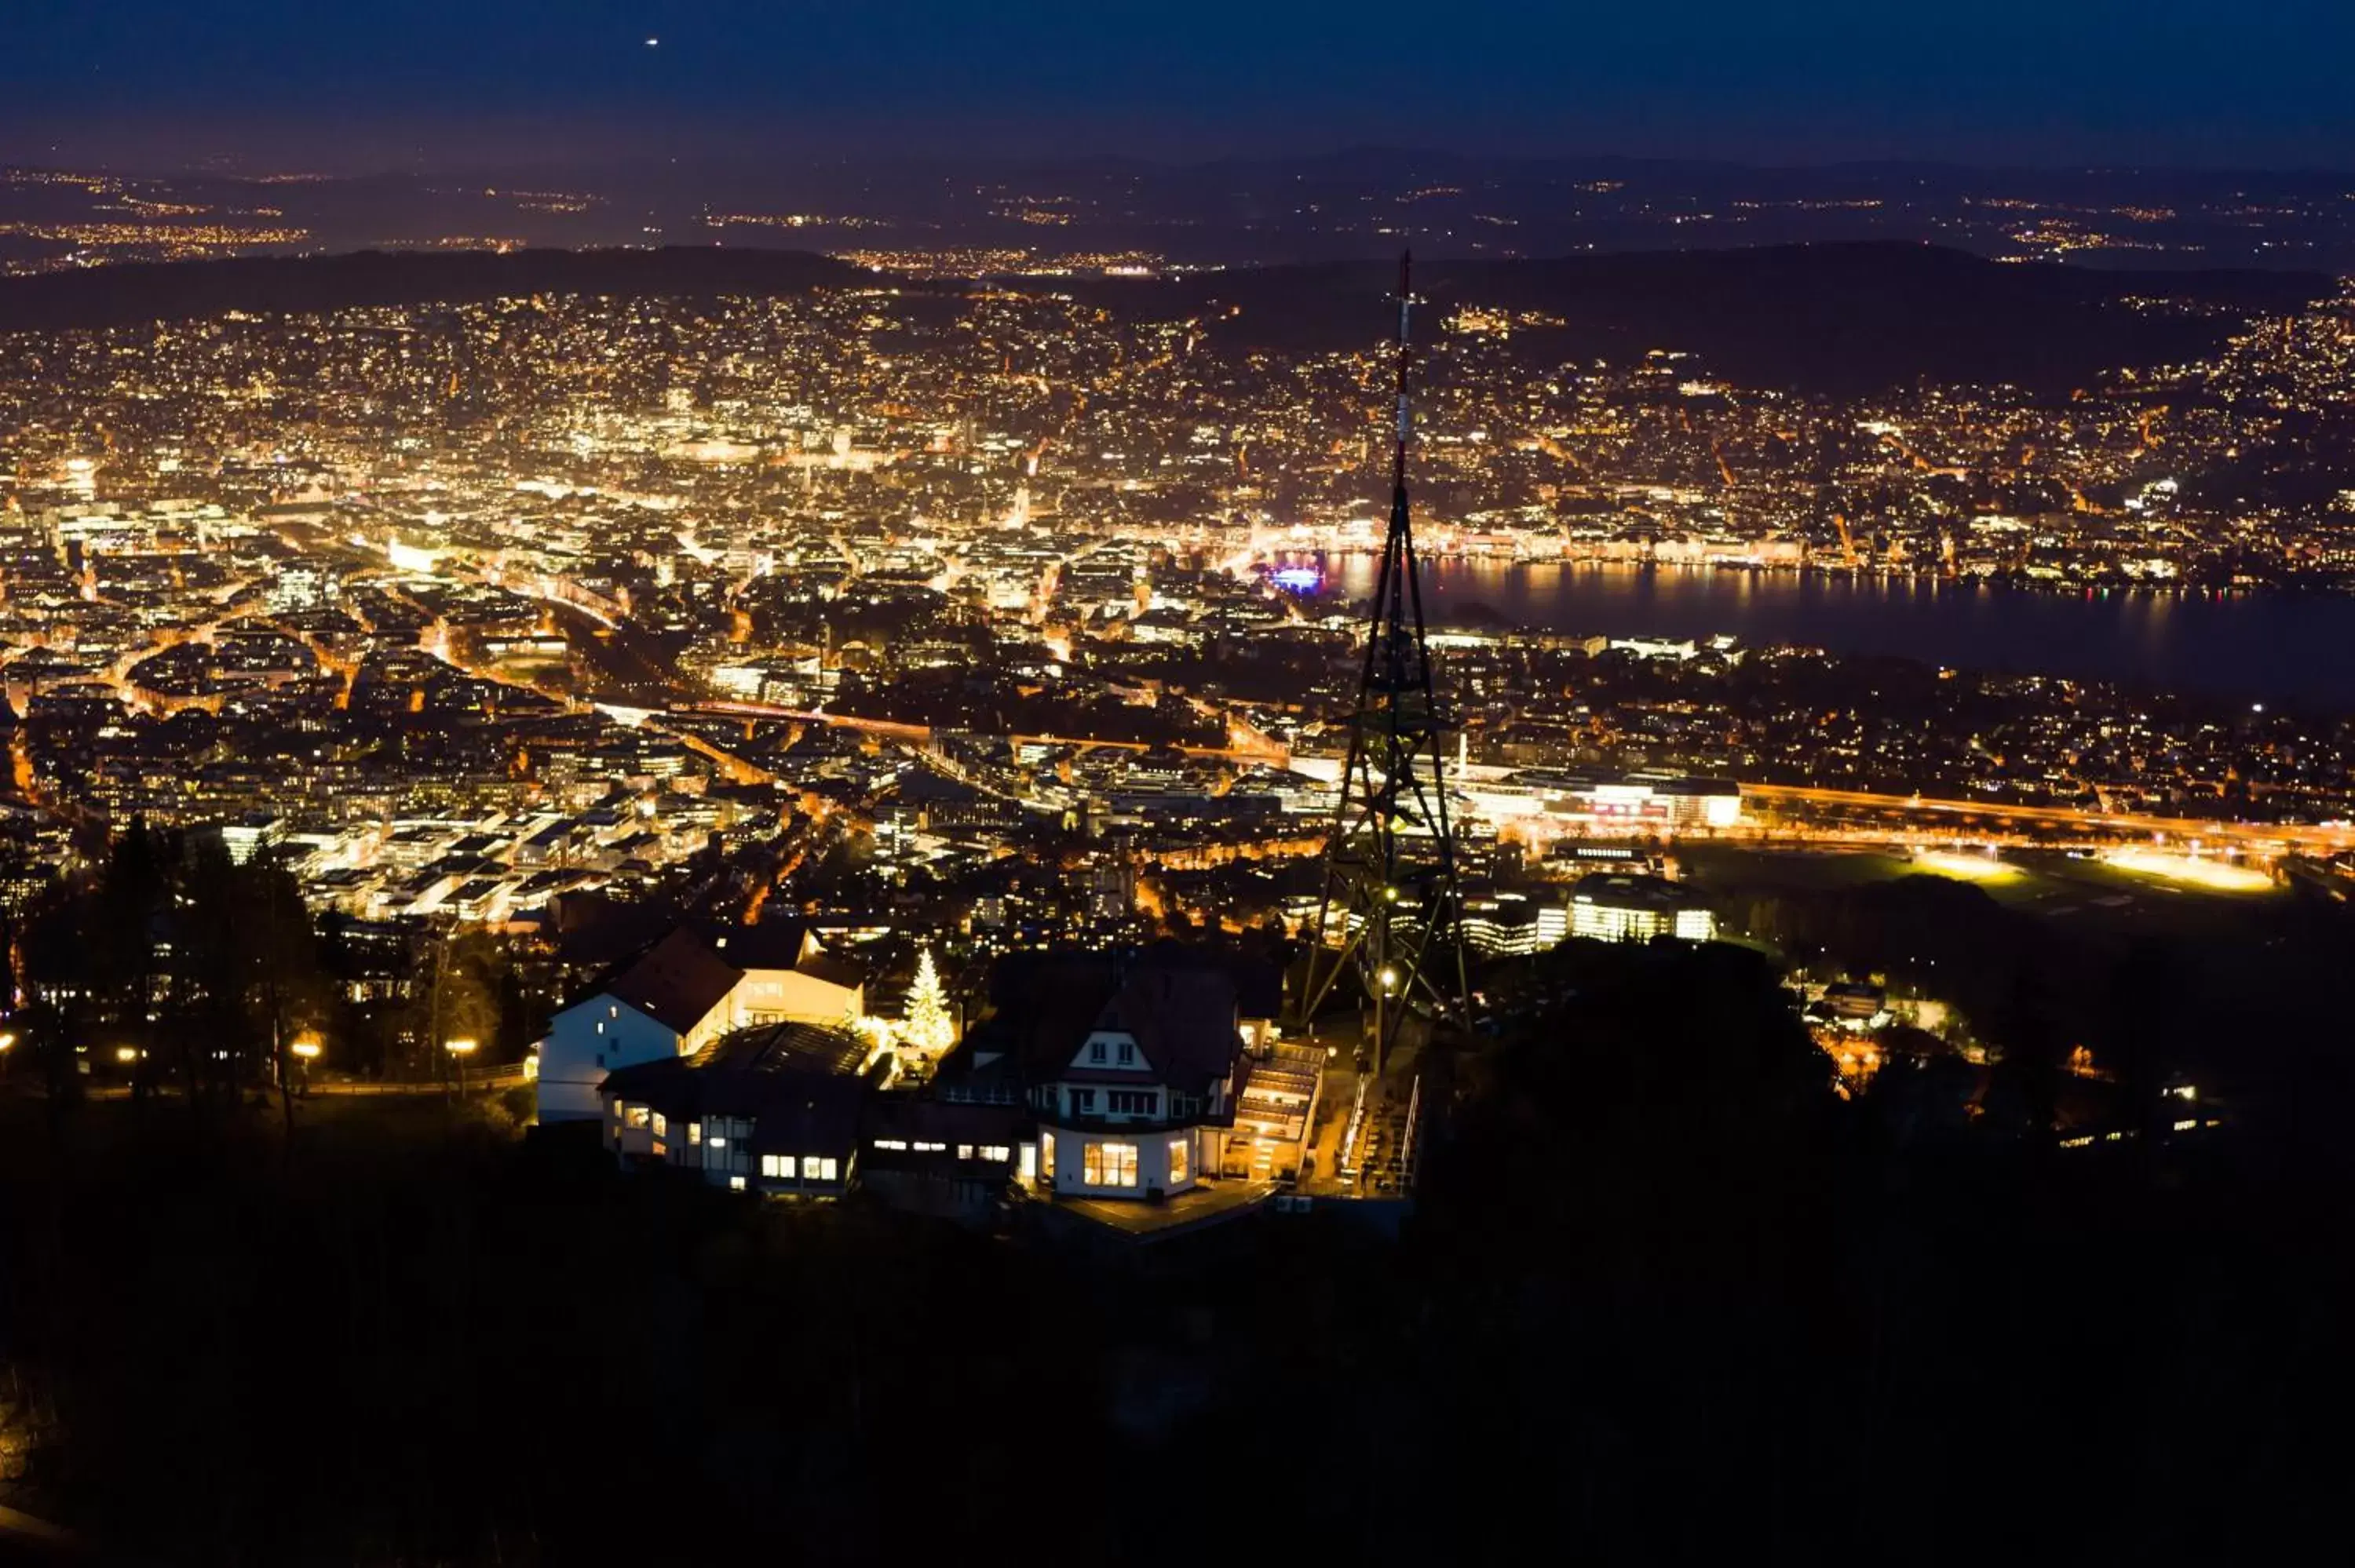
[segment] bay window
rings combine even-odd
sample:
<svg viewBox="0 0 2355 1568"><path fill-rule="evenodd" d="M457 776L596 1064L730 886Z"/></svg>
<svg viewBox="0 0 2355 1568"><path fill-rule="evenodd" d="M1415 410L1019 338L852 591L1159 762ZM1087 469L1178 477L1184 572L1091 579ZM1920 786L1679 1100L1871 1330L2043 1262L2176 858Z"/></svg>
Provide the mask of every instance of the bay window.
<svg viewBox="0 0 2355 1568"><path fill-rule="evenodd" d="M1087 1142L1083 1146L1083 1180L1090 1186L1134 1187L1137 1185L1137 1148L1135 1144Z"/></svg>

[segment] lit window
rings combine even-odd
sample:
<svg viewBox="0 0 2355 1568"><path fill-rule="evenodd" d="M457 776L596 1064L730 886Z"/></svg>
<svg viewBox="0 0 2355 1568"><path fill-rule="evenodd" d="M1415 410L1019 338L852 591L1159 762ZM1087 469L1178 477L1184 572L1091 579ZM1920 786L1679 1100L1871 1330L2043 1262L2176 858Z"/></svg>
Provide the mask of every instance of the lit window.
<svg viewBox="0 0 2355 1568"><path fill-rule="evenodd" d="M986 1160L1003 1163L1010 1160L1012 1157L1011 1146L987 1145L980 1148L980 1157Z"/></svg>
<svg viewBox="0 0 2355 1568"><path fill-rule="evenodd" d="M1092 1186L1134 1187L1137 1185L1137 1148L1135 1144L1090 1142L1083 1145L1083 1181Z"/></svg>
<svg viewBox="0 0 2355 1568"><path fill-rule="evenodd" d="M711 1147L718 1149L727 1148L728 1140L725 1137L715 1136L710 1140Z"/></svg>
<svg viewBox="0 0 2355 1568"><path fill-rule="evenodd" d="M794 1157L765 1154L761 1157L761 1174L764 1179L776 1180L790 1180L793 1174Z"/></svg>
<svg viewBox="0 0 2355 1568"><path fill-rule="evenodd" d="M702 1123L698 1121L691 1121L687 1124L687 1141L690 1147L700 1145L702 1139ZM724 1146L724 1139L714 1139L714 1147Z"/></svg>
<svg viewBox="0 0 2355 1568"><path fill-rule="evenodd" d="M837 1180L837 1160L829 1157L806 1156L801 1160L803 1180L832 1181Z"/></svg>
<svg viewBox="0 0 2355 1568"><path fill-rule="evenodd" d="M624 1124L631 1128L644 1128L648 1126L651 1111L649 1106L625 1106L623 1112Z"/></svg>
<svg viewBox="0 0 2355 1568"><path fill-rule="evenodd" d="M968 1144L959 1144L957 1148L956 1156L960 1160L970 1160L974 1159L975 1154L975 1146Z"/></svg>
<svg viewBox="0 0 2355 1568"><path fill-rule="evenodd" d="M667 1118L662 1113L656 1112L652 1115L652 1130L656 1138L667 1137Z"/></svg>
<svg viewBox="0 0 2355 1568"><path fill-rule="evenodd" d="M744 1191L747 1185L745 1177L739 1175L730 1177L730 1188L733 1191Z"/></svg>
<svg viewBox="0 0 2355 1568"><path fill-rule="evenodd" d="M1041 1175L1050 1181L1055 1175L1056 1139L1051 1132L1042 1131L1039 1143L1039 1168Z"/></svg>
<svg viewBox="0 0 2355 1568"><path fill-rule="evenodd" d="M1168 1160L1169 1181L1173 1186L1188 1181L1190 1171L1190 1151L1188 1140L1173 1139L1168 1146Z"/></svg>
<svg viewBox="0 0 2355 1568"><path fill-rule="evenodd" d="M943 1142L920 1140L914 1143L913 1148L916 1152L941 1152L945 1150L946 1146Z"/></svg>
<svg viewBox="0 0 2355 1568"><path fill-rule="evenodd" d="M900 1151L907 1150L908 1144L906 1140L894 1139L877 1139L870 1141L874 1149Z"/></svg>

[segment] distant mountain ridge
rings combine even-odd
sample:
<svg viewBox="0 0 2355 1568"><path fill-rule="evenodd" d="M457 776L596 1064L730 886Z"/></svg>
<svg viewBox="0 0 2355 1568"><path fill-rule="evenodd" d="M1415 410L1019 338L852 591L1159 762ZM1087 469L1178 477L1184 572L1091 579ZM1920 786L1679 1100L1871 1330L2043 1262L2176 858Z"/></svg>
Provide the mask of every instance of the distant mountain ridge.
<svg viewBox="0 0 2355 1568"><path fill-rule="evenodd" d="M616 249L437 252L367 250L319 257L272 257L117 266L0 279L0 331L91 328L216 315L236 311L300 313L352 307L474 302L535 293L586 293L626 297L782 294L874 281L874 273L811 251L677 247L655 249Z"/></svg>
<svg viewBox="0 0 2355 1568"><path fill-rule="evenodd" d="M2065 394L2104 369L2177 361L2210 351L2251 317L2296 311L2336 290L2323 273L2241 270L2127 270L1992 261L1961 250L1906 242L1869 241L1736 249L1603 253L1550 260L1418 261L1414 275L1426 338L1452 308L1467 303L1561 318L1562 327L1536 338L1547 353L1625 359L1655 348L1695 353L1708 371L1742 385L1851 394L1925 379ZM1156 282L1083 285L1089 297L1129 310L1207 318L1213 346L1301 353L1364 343L1388 328L1383 301L1395 287L1394 261L1237 270ZM2154 300L2187 308L2177 314L2136 306Z"/></svg>
<svg viewBox="0 0 2355 1568"><path fill-rule="evenodd" d="M1859 242L1726 249L1603 253L1549 260L1433 260L1415 272L1427 334L1453 306L1474 303L1561 319L1529 340L1556 357L1627 357L1657 348L1693 352L1709 372L1745 385L1852 395L1923 379L2064 394L2106 368L2175 361L2207 352L2252 316L2294 311L2334 290L2322 273L2119 270L1992 262L1963 251L1902 242ZM304 313L351 307L472 302L535 292L689 297L783 294L877 282L875 272L805 251L684 246L659 249L527 249L506 253L382 252L120 266L0 280L0 331L101 327L243 311ZM1314 352L1377 341L1388 329L1395 263L1369 261L1236 269L1162 281L1059 279L1052 285L1134 319L1204 318L1213 351ZM899 284L954 292L962 284Z"/></svg>

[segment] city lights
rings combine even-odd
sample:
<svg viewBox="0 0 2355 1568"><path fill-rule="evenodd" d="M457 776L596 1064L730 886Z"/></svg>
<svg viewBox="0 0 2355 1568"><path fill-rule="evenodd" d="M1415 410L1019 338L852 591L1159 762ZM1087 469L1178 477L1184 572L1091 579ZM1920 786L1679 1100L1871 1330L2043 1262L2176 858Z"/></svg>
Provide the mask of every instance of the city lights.
<svg viewBox="0 0 2355 1568"><path fill-rule="evenodd" d="M1839 1561L1863 1551L2292 1560L2330 1537L2349 1170L2336 1068L2355 898L2355 5L1822 7L1337 6L245 5L106 0L7 28L0 251L0 1549L81 1561L604 1561L1299 1555L1425 1567L1525 1558Z"/></svg>

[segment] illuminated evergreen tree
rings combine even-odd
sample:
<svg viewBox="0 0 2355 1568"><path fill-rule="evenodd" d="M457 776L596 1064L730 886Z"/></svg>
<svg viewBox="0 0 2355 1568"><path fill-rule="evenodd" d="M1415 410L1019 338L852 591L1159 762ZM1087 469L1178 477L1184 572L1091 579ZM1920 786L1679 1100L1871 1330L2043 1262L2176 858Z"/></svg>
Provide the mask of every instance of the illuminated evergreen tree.
<svg viewBox="0 0 2355 1568"><path fill-rule="evenodd" d="M904 1009L900 1029L901 1038L910 1048L931 1057L943 1054L955 1043L955 1025L929 948L921 950L918 969Z"/></svg>

